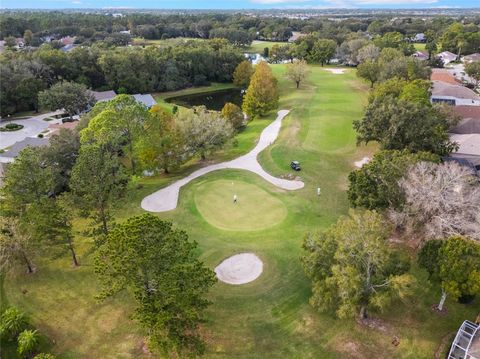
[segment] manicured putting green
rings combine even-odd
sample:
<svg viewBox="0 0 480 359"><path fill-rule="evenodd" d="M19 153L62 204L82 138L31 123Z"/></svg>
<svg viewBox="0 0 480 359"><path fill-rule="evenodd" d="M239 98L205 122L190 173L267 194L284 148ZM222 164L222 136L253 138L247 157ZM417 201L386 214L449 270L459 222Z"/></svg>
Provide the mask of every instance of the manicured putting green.
<svg viewBox="0 0 480 359"><path fill-rule="evenodd" d="M258 230L270 227L283 221L287 214L287 210L282 201L255 185L240 181L216 180L202 183L195 189L195 200L196 206L203 218L212 225L221 229L240 231ZM237 203L232 202L235 194L237 197Z"/></svg>

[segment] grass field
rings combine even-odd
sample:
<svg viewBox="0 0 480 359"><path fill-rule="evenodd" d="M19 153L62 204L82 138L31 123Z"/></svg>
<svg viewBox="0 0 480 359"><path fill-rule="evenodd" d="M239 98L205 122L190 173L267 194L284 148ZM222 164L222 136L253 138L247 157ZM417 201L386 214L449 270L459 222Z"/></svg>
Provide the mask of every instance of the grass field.
<svg viewBox="0 0 480 359"><path fill-rule="evenodd" d="M285 42L276 42L270 41L254 40L249 48L247 48L246 52L251 53L258 53L263 54L264 50L267 46L270 50L274 45L284 46L282 45L288 45L291 43Z"/></svg>
<svg viewBox="0 0 480 359"><path fill-rule="evenodd" d="M301 245L305 232L323 230L349 209L346 194L347 176L353 167L353 162L373 152L376 146L356 147L351 122L361 116L368 88L357 80L353 68L342 75L331 74L319 67L312 67L308 82L296 90L295 85L284 78L285 65L274 65L273 69L278 78L281 92L279 108L293 110L285 119L278 140L258 156L260 162L271 174L279 176L290 172L289 164L294 158L302 163L301 177L306 187L297 191L280 191L255 174L237 170L215 171L192 182L182 189L177 210L159 215L187 230L191 238L198 242L201 259L212 269L230 255L241 252L254 252L264 262L264 272L256 281L240 286L234 286L223 283L216 283L209 296L214 304L209 308L207 321L202 328L208 344L206 358L407 358L415 359L432 358L442 342L448 343L463 319L474 319L479 306L479 299L467 306L447 301L448 312L440 317L429 309L439 298L439 288L428 284L425 273L414 266L412 272L419 282L414 300L393 303L384 313L371 313L384 323L384 330L369 329L359 325L353 320L337 320L332 313L318 314L308 304L310 285L300 265ZM38 262L39 272L32 276L21 275L4 283L8 301L27 311L39 329L55 342L53 349L62 358L143 358L142 337L137 325L129 319L132 309L131 299L126 295L99 304L93 299L99 288L91 268L91 239L82 236L81 231L88 224L84 221L77 221L77 239L82 267L71 269L67 255L48 263ZM199 163L190 163L169 177L156 177L139 180L143 187L131 190L116 213L119 221L131 215L142 213L139 204L143 197L198 167ZM265 119L253 121L237 138L238 144L215 156L214 160L228 159L252 149L260 132L276 116L272 114ZM239 204L248 199L241 214L220 213L233 205L229 185L238 186ZM270 225L250 232L238 227L240 221L253 221L248 225L255 225L260 217ZM276 210L286 208L286 215L266 212ZM396 347L391 344L395 335L401 343ZM323 194L317 198L315 189L320 186ZM258 207L251 206L255 199Z"/></svg>
<svg viewBox="0 0 480 359"><path fill-rule="evenodd" d="M424 43L414 43L414 46L417 51L425 51L425 48L426 44Z"/></svg>

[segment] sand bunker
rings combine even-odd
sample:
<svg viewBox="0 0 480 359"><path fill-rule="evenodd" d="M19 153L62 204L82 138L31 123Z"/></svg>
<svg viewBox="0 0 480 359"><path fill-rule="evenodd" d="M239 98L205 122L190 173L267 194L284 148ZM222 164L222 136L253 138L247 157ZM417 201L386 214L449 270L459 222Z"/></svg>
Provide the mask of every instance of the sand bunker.
<svg viewBox="0 0 480 359"><path fill-rule="evenodd" d="M336 68L325 68L327 69L323 69L330 72L334 74L342 74L346 71L344 69Z"/></svg>
<svg viewBox="0 0 480 359"><path fill-rule="evenodd" d="M230 257L221 262L215 269L215 273L220 281L230 284L237 285L248 283L253 281L259 277L263 270L263 263L254 253L242 253Z"/></svg>
<svg viewBox="0 0 480 359"><path fill-rule="evenodd" d="M354 162L354 164L357 168L361 168L371 160L370 157L363 157L361 160Z"/></svg>

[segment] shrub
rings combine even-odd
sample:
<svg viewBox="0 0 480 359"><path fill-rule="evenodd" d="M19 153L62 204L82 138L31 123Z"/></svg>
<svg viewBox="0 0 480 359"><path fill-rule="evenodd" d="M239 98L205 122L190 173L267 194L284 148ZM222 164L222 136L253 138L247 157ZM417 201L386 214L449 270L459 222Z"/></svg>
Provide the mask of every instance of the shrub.
<svg viewBox="0 0 480 359"><path fill-rule="evenodd" d="M25 357L30 357L33 352L39 347L40 337L37 330L25 330L20 333L17 340L18 344L17 351L20 356Z"/></svg>
<svg viewBox="0 0 480 359"><path fill-rule="evenodd" d="M33 359L56 359L56 358L53 354L45 353L39 353L41 354L37 354Z"/></svg>
<svg viewBox="0 0 480 359"><path fill-rule="evenodd" d="M5 310L1 316L0 329L0 336L9 340L13 340L27 327L28 323L25 314L14 307L10 307Z"/></svg>
<svg viewBox="0 0 480 359"><path fill-rule="evenodd" d="M21 129L25 126L18 124L14 123L10 123L4 126L5 127L0 127L0 131L5 132L16 131Z"/></svg>
<svg viewBox="0 0 480 359"><path fill-rule="evenodd" d="M42 133L38 134L37 138L38 137L39 138L43 138L44 136Z"/></svg>

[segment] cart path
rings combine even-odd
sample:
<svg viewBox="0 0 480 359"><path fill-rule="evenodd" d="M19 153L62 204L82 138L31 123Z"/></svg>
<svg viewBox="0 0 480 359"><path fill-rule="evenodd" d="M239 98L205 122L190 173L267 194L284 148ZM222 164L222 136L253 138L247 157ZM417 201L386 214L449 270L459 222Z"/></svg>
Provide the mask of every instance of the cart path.
<svg viewBox="0 0 480 359"><path fill-rule="evenodd" d="M208 166L195 171L188 176L173 183L145 197L141 203L141 207L145 210L151 212L163 212L172 210L177 207L180 189L193 180L201 176L214 171L225 169L240 169L249 171L255 173L274 185L285 190L296 190L304 187L304 183L301 181L283 179L272 176L265 171L257 161L257 155L275 141L278 136L283 118L289 113L289 110L280 110L275 120L262 131L260 138L255 148L246 154L233 160Z"/></svg>

